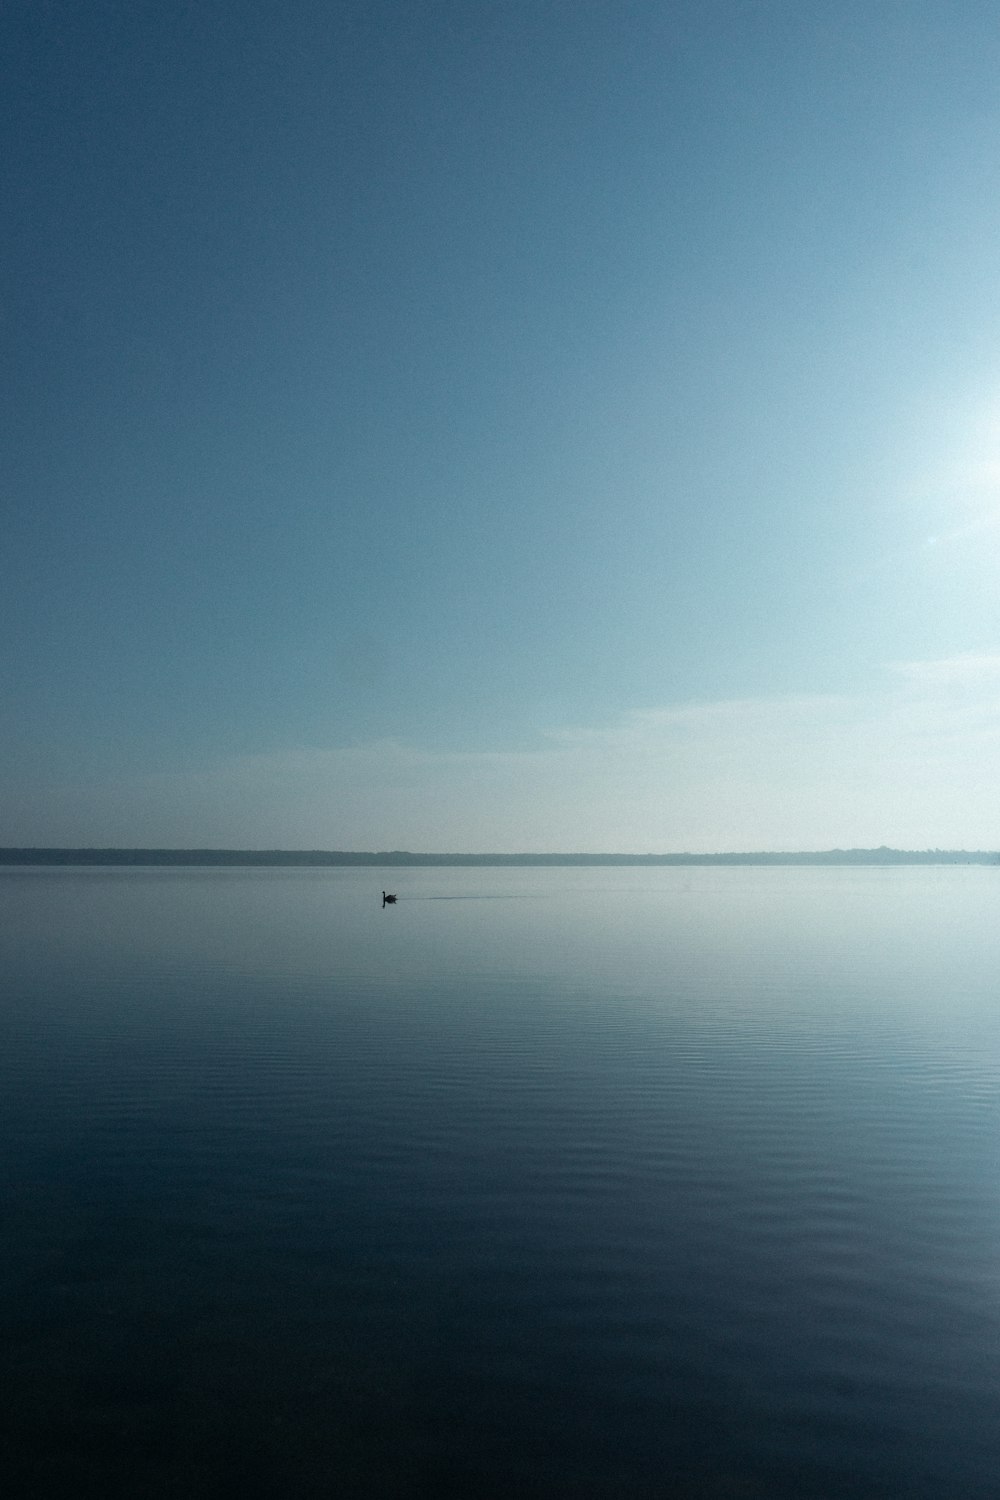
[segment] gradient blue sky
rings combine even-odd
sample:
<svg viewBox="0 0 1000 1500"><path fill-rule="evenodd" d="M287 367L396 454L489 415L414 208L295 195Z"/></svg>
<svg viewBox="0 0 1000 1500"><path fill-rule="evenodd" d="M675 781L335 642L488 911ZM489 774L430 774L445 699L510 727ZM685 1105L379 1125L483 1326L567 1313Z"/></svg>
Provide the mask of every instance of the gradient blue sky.
<svg viewBox="0 0 1000 1500"><path fill-rule="evenodd" d="M993 0L679 0L266 0L6 0L2 15L3 187L7 224L0 311L6 393L0 474L4 552L0 842L509 850L1000 846L1000 14Z"/></svg>

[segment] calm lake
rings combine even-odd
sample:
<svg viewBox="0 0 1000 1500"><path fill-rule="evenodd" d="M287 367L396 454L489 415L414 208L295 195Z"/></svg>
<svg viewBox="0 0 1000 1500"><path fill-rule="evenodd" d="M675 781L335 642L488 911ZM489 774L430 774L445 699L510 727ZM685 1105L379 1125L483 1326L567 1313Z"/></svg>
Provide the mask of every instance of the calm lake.
<svg viewBox="0 0 1000 1500"><path fill-rule="evenodd" d="M1000 1495L1000 867L933 868L375 869L29 869L0 871L0 1052L4 1431L0 1471L5 1495L172 1497L258 1496L681 1497L710 1500L977 1500Z"/></svg>

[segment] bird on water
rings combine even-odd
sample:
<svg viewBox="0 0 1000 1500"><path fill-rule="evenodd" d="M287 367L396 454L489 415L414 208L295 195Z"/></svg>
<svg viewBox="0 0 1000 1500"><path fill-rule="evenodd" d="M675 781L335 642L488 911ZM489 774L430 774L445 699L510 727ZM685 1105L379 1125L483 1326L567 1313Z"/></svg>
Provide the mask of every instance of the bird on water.
<svg viewBox="0 0 1000 1500"><path fill-rule="evenodd" d="M387 904L395 904L397 900L396 894L387 893L387 892L383 890L382 895L382 901L383 907Z"/></svg>

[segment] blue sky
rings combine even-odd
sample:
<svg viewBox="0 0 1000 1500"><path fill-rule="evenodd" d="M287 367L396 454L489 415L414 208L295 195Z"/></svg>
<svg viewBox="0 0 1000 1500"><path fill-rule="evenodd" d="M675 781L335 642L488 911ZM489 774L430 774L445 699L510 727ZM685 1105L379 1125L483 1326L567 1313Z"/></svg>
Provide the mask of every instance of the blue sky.
<svg viewBox="0 0 1000 1500"><path fill-rule="evenodd" d="M6 396L0 474L4 552L0 842L516 850L1000 846L1000 18L992 2L549 0L151 4L141 0L11 0L2 11L3 185L9 223L0 292Z"/></svg>

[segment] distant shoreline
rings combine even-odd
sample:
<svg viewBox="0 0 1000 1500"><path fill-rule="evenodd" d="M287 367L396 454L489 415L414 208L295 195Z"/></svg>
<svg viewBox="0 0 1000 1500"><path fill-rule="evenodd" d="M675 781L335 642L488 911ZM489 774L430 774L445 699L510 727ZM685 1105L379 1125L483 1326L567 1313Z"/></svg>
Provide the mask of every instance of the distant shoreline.
<svg viewBox="0 0 1000 1500"><path fill-rule="evenodd" d="M836 849L812 852L781 852L630 854L596 853L524 853L502 854L421 853L401 850L370 852L310 850L271 850L140 848L52 848L0 847L0 866L198 866L221 867L328 867L339 866L384 867L494 867L794 866L798 865L839 866L1000 864L999 851L934 850L912 851L883 847L872 849Z"/></svg>

